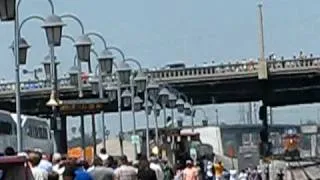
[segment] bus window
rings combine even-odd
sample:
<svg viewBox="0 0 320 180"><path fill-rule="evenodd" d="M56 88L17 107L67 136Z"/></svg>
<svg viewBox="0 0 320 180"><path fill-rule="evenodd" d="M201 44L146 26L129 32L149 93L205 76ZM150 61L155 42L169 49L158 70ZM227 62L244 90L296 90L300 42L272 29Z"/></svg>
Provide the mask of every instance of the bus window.
<svg viewBox="0 0 320 180"><path fill-rule="evenodd" d="M12 125L10 123L6 122L0 122L0 134L9 134L7 135L12 134Z"/></svg>
<svg viewBox="0 0 320 180"><path fill-rule="evenodd" d="M26 132L28 136L32 137L32 130L30 126L28 128L27 126Z"/></svg>
<svg viewBox="0 0 320 180"><path fill-rule="evenodd" d="M48 139L48 135L47 130L46 128L41 128L42 130L42 135L41 139Z"/></svg>

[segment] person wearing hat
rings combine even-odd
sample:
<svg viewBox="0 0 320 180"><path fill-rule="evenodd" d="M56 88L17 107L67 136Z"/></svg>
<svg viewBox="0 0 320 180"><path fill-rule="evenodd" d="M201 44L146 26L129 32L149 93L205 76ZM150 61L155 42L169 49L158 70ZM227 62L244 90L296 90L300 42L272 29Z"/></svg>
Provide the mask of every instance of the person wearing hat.
<svg viewBox="0 0 320 180"><path fill-rule="evenodd" d="M186 163L186 167L183 172L183 180L199 180L199 177L198 170L195 166L194 168L193 161L191 160L187 160Z"/></svg>

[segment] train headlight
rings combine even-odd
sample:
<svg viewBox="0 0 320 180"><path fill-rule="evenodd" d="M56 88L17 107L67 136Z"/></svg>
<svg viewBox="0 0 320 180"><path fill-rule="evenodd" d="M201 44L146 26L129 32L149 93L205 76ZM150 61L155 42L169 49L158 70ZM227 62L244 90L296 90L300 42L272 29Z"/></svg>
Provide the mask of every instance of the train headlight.
<svg viewBox="0 0 320 180"><path fill-rule="evenodd" d="M289 142L291 144L293 144L293 139L290 139Z"/></svg>

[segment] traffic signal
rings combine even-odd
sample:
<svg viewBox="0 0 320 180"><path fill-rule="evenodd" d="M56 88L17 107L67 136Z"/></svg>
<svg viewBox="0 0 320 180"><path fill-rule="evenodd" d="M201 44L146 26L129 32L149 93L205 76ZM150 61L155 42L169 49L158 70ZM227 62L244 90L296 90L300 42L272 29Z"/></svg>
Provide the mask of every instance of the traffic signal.
<svg viewBox="0 0 320 180"><path fill-rule="evenodd" d="M268 132L267 128L263 127L260 132L260 137L261 141L265 143L268 142L269 138L268 140Z"/></svg>
<svg viewBox="0 0 320 180"><path fill-rule="evenodd" d="M265 121L267 118L267 107L263 105L263 107L262 105L259 109L259 119L263 121Z"/></svg>
<svg viewBox="0 0 320 180"><path fill-rule="evenodd" d="M259 151L261 156L264 157L268 157L272 155L272 143L268 142L264 143L266 142L261 142L259 145Z"/></svg>

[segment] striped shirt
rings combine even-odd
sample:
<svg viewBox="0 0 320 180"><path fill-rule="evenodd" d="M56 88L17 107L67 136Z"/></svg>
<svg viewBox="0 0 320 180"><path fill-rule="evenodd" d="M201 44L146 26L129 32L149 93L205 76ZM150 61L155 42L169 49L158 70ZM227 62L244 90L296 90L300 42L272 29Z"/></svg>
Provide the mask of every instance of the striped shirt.
<svg viewBox="0 0 320 180"><path fill-rule="evenodd" d="M115 180L137 180L137 172L135 168L131 166L123 165L120 166L120 167L116 169L114 173L115 177Z"/></svg>

